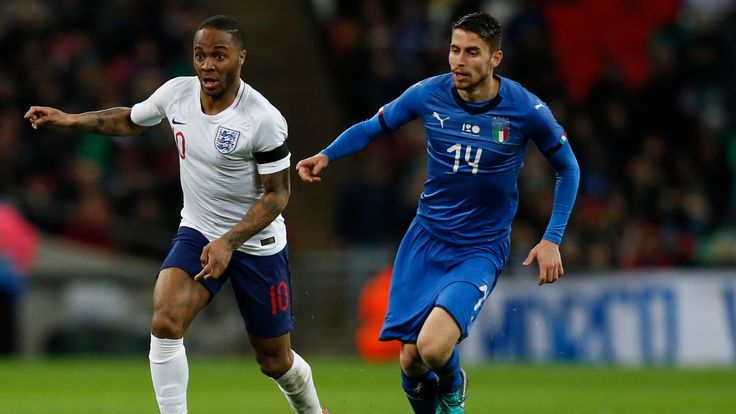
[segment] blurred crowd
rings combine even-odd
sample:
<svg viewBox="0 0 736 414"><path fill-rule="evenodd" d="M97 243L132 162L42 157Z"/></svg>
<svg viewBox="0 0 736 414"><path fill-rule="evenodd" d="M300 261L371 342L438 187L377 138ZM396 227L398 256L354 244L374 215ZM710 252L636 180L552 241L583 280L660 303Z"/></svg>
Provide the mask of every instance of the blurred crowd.
<svg viewBox="0 0 736 414"><path fill-rule="evenodd" d="M43 130L32 131L22 115L32 105L54 106L68 112L82 112L118 106L129 106L146 98L169 77L191 73L191 37L196 26L206 14L185 0L117 0L93 2L78 0L43 1L39 0L6 1L0 2L0 49L5 57L0 69L0 196L10 200L40 229L87 245L161 257L179 221L178 212L181 206L176 152L172 148L167 128L154 128L142 136L111 139L90 134L65 136Z"/></svg>
<svg viewBox="0 0 736 414"><path fill-rule="evenodd" d="M366 118L419 79L446 72L450 22L471 11L486 10L498 18L505 27L504 60L498 72L522 83L548 103L568 134L583 171L579 197L563 245L566 269L590 270L655 266L736 264L736 69L736 9L732 1L662 0L455 1L451 0L313 0L311 9L323 33L326 57L351 122ZM43 130L33 131L21 117L30 105L41 104L74 113L140 102L169 77L191 74L190 48L193 31L207 13L192 0L114 0L94 2L79 0L7 0L0 2L0 49L6 57L0 67L0 197L10 201L41 230L94 246L162 258L178 222L181 203L177 159L167 127L153 128L142 136L109 139L90 134L66 137ZM413 216L426 171L422 125L413 123L355 157L336 198L338 208L332 231L354 249L393 249ZM513 228L512 273L544 231L552 203L553 173L532 145L520 181L520 209Z"/></svg>
<svg viewBox="0 0 736 414"><path fill-rule="evenodd" d="M504 27L504 59L497 73L519 81L548 104L565 129L581 166L581 184L576 206L562 246L566 270L628 269L646 267L733 265L736 261L736 27L735 2L590 0L542 1L452 1L448 0L364 1L335 0L317 9L335 71L354 121L372 116L380 106L392 100L418 80L448 71L447 56L451 22L466 13L482 10L496 16ZM355 245L393 243L411 219L425 172L422 126L410 124L359 156L340 198L342 219L335 230ZM512 229L511 272L521 271L520 264L544 231L552 204L553 172L533 144L519 179L520 208Z"/></svg>

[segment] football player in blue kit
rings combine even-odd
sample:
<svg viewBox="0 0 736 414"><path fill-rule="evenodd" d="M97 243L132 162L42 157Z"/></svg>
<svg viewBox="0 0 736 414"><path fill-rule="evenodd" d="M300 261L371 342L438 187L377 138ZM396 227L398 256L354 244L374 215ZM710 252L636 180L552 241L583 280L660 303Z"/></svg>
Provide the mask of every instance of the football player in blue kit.
<svg viewBox="0 0 736 414"><path fill-rule="evenodd" d="M517 181L530 139L534 142L557 173L551 217L542 239L530 252L523 264L527 266L536 260L539 267L539 284L554 283L563 273L559 246L575 200L579 179L579 168L564 131L543 102L516 82L493 73L503 58L501 47L502 27L488 13L471 13L453 23L449 56L450 72L416 83L395 100L381 108L376 115L347 129L323 151L298 163L296 169L304 182L320 182L319 174L329 163L362 149L383 132L395 130L415 118L421 118L425 127L428 158L428 173L415 218L402 241L395 261L388 308L380 340L401 340L400 362L403 388L415 413L463 413L467 381L455 346L468 335L473 322L495 285L508 257L511 225L518 203Z"/></svg>

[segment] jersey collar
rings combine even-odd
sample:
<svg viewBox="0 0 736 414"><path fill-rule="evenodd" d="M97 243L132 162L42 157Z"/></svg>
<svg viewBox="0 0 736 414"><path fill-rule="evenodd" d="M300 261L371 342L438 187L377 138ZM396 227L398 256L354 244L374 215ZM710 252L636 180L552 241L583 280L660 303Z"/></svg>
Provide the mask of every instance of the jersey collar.
<svg viewBox="0 0 736 414"><path fill-rule="evenodd" d="M490 100L482 103L474 104L466 101L461 98L457 90L453 85L451 88L451 94L457 104L464 110L471 115L475 115L487 112L495 108L502 100L501 92L502 86L502 78L493 73L493 77L499 81L499 89L497 95Z"/></svg>

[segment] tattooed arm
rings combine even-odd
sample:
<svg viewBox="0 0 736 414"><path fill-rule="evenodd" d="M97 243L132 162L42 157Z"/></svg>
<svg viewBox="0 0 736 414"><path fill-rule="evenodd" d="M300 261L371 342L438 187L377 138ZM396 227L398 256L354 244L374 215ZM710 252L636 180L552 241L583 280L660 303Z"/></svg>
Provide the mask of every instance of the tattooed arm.
<svg viewBox="0 0 736 414"><path fill-rule="evenodd" d="M55 108L36 106L32 106L23 117L30 121L32 127L36 129L40 126L55 131L68 133L81 132L94 132L102 135L121 136L137 135L145 131L147 127L136 125L130 118L131 108L119 107L79 114L69 114Z"/></svg>
<svg viewBox="0 0 736 414"><path fill-rule="evenodd" d="M290 194L290 184L289 167L278 172L260 176L266 193L258 200L238 223L229 231L218 239L211 242L204 248L200 258L204 269L195 276L195 280L212 278L217 279L227 267L233 252L248 240L269 225L286 207Z"/></svg>

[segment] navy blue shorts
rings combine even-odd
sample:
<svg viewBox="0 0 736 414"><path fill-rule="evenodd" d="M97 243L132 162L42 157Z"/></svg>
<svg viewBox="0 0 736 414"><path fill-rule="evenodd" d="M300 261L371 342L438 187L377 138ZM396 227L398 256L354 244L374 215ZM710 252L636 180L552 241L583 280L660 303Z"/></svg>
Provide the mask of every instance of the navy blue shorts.
<svg viewBox="0 0 736 414"><path fill-rule="evenodd" d="M486 300L493 290L507 259L509 250L509 239L505 238L479 246L475 245L468 246L451 244L437 238L428 232L415 220L411 225L400 245L394 264L390 290L388 310L379 339L384 341L389 340L398 340L408 343L415 343L422 327L433 308L438 307L445 309L455 321L460 331L460 341L467 337L476 318Z"/></svg>
<svg viewBox="0 0 736 414"><path fill-rule="evenodd" d="M227 268L218 279L199 280L214 297L228 280L231 280L236 299L247 331L252 335L263 338L276 337L292 331L294 324L291 300L291 279L288 260L288 249L284 248L281 252L268 256L257 256L235 251ZM203 269L199 259L203 249L208 241L199 231L186 227L180 227L172 243L169 253L161 266L161 270L172 267L180 268L193 277Z"/></svg>

